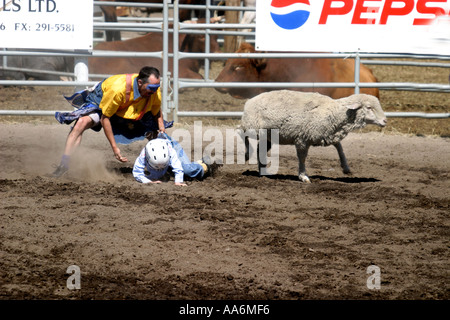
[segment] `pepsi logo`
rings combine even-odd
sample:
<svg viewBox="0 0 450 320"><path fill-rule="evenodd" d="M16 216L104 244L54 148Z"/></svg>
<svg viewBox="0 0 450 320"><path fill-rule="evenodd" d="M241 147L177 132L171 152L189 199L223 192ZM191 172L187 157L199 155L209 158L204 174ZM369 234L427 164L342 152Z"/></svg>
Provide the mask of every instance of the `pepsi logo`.
<svg viewBox="0 0 450 320"><path fill-rule="evenodd" d="M271 8L270 12L273 22L281 28L285 29L290 30L296 29L304 25L308 19L310 15L309 0L273 0L271 3Z"/></svg>

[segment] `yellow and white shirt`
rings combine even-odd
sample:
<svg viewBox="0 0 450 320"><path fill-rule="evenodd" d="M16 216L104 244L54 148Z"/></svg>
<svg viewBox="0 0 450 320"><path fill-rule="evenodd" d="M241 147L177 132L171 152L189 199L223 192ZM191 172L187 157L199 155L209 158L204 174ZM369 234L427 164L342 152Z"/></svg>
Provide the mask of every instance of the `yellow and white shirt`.
<svg viewBox="0 0 450 320"><path fill-rule="evenodd" d="M153 115L157 115L161 107L161 93L160 88L148 98L145 98L140 95L137 82L137 78L138 74L131 74L131 89L128 93L128 100L127 97L127 74L120 74L109 77L101 83L103 94L103 96L99 105L103 115L109 117L116 115L125 119L140 120L144 114L150 111Z"/></svg>

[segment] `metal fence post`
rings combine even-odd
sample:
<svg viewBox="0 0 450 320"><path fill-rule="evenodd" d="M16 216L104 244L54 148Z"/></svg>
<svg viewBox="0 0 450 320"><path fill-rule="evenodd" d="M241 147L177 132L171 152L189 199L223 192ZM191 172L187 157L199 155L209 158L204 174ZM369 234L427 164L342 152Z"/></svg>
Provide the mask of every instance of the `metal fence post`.
<svg viewBox="0 0 450 320"><path fill-rule="evenodd" d="M163 58L162 83L162 103L161 107L163 114L164 119L167 119L168 109L168 89L170 80L168 74L168 54L169 48L168 44L169 20L168 16L169 14L169 4L168 6L170 0L164 0L163 5L164 3L163 10L163 55L162 60Z"/></svg>
<svg viewBox="0 0 450 320"><path fill-rule="evenodd" d="M360 60L359 49L356 53L355 62L355 94L359 94L360 92L360 85L359 87L360 81Z"/></svg>
<svg viewBox="0 0 450 320"><path fill-rule="evenodd" d="M205 53L210 53L210 32L209 34L210 29L205 29ZM210 0L206 0L206 5L205 14L206 22L205 20L206 25L211 23L211 18L209 6L211 5ZM209 78L210 61L207 57L204 60L204 78L208 80Z"/></svg>
<svg viewBox="0 0 450 320"><path fill-rule="evenodd" d="M178 93L179 89L179 71L178 67L179 63L179 0L174 0L173 3L174 7L173 8L173 102L174 106L173 110L173 121L178 123L178 101L179 97Z"/></svg>
<svg viewBox="0 0 450 320"><path fill-rule="evenodd" d="M5 54L2 58L2 64L3 68L6 68L7 66L7 57ZM6 51L6 48L2 48L2 51Z"/></svg>

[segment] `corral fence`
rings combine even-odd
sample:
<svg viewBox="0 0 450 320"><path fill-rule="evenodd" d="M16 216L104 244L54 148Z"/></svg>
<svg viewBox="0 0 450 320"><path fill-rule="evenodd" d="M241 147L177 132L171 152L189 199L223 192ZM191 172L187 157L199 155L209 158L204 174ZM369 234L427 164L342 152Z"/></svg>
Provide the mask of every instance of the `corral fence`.
<svg viewBox="0 0 450 320"><path fill-rule="evenodd" d="M4 50L0 52L3 57L0 70L11 71L31 71L70 77L75 80L69 81L13 80L0 80L0 86L60 86L75 87L75 90L92 86L108 75L89 74L88 66L88 57L121 57L125 58L136 57L155 57L163 59L162 82L162 108L166 120L170 114L174 120L178 122L178 117L240 117L243 112L197 111L179 111L179 91L186 88L248 87L293 88L354 88L357 94L361 88L378 88L382 90L393 90L450 93L450 85L426 83L405 83L391 82L363 83L359 81L359 63L380 65L450 68L450 56L398 54L377 54L357 52L353 53L230 53L209 53L210 35L217 35L222 39L226 36L244 36L249 43L254 41L255 24L241 24L236 22L210 23L213 12L222 11L237 11L242 15L243 10L254 11L253 7L221 5L212 0L206 0L206 5L181 5L178 0L171 1L165 0L163 4L120 2L103 2L94 1L94 5L148 8L162 8L162 18L131 17L119 18L117 22L104 22L94 17L94 32L113 30L136 32L163 32L163 50L158 52L133 52L93 50L89 52L48 50L44 51ZM231 83L217 82L210 78L209 71L211 61L228 59L229 58L331 58L355 60L355 77L354 82L345 83L307 82L235 82ZM7 56L58 56L75 57L74 72L68 73L8 67ZM204 59L204 81L179 78L179 60L188 58ZM205 35L205 53L179 52L179 33ZM178 9L205 9L205 23L192 24L178 21ZM398 112L387 112L387 117L450 118L450 113ZM0 110L0 115L28 115L39 116L54 115L55 110ZM169 33L173 33L173 53L168 52ZM173 75L168 72L168 58L173 58ZM399 61L390 59L412 59L415 61ZM172 17L168 16L172 11Z"/></svg>

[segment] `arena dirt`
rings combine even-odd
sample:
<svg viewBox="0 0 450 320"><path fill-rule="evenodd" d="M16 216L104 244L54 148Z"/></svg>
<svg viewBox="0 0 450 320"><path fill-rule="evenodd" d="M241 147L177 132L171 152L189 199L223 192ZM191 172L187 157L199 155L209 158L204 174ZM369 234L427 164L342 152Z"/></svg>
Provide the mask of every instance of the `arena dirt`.
<svg viewBox="0 0 450 320"><path fill-rule="evenodd" d="M312 148L306 165L312 184L298 182L295 149L291 146L280 146L279 170L276 175L259 177L254 164L224 164L215 175L202 181L188 181L188 187L175 187L172 181L157 185L142 185L134 181L130 170L145 141L120 147L130 161L124 164L115 161L103 133L86 132L68 175L60 179L45 177L59 161L69 126L57 124L53 117L0 117L0 299L320 299L375 299L380 300L405 299L449 299L448 265L449 259L449 182L450 148L448 120L390 119L386 129L366 129L352 133L342 142L353 174L344 176L339 166L337 154L333 148ZM73 93L72 87L0 87L0 109L61 110L69 107L61 95ZM385 110L448 112L448 94L389 92L382 92L381 101ZM184 91L180 98L180 110L241 110L244 102L206 89ZM213 129L225 139L227 129L234 128L237 122L223 119L182 119L168 133L183 129L194 137L193 120L202 120L202 133ZM411 72L419 78L432 77L434 83L446 83L445 71L415 72L405 68L403 80L398 69L374 68L376 76L385 81L411 81ZM81 272L81 290L69 290L67 267L77 265ZM380 267L380 289L369 289L367 268L373 265ZM204 140L203 149L211 142Z"/></svg>

